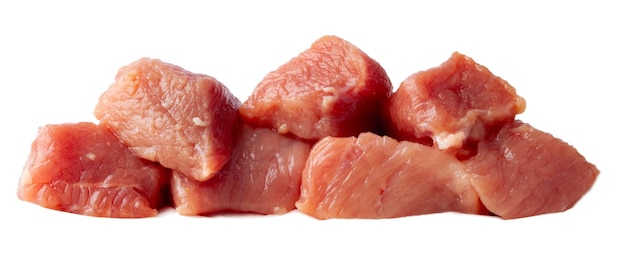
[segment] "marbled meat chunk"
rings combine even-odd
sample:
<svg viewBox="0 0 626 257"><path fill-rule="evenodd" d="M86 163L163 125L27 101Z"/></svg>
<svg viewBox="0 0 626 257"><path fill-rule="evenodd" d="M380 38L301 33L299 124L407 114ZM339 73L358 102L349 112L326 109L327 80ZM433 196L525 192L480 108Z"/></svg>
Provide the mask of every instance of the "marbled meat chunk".
<svg viewBox="0 0 626 257"><path fill-rule="evenodd" d="M18 198L51 209L91 216L125 218L154 217L164 201L163 194L167 187L171 172L159 164L138 158L105 127L88 122L63 124L41 126L34 141L18 185Z"/></svg>
<svg viewBox="0 0 626 257"><path fill-rule="evenodd" d="M240 113L247 122L260 126L272 128L283 134L289 133L301 138L314 141L327 136L355 136L362 132L371 131L380 132L382 128L379 116L383 100L390 96L392 89L391 83L385 71L378 63L352 44L336 36L324 36L313 43L311 47L266 76L256 87L251 95L241 106Z"/></svg>
<svg viewBox="0 0 626 257"><path fill-rule="evenodd" d="M214 78L207 75L192 73L174 65L155 59L143 58L120 69L113 84L101 96L94 112L95 116L115 133L136 155L149 160L158 162L164 166L173 169L199 181L204 181L215 175L229 159L232 148L232 132L238 116L237 112L240 102L226 87Z"/></svg>
<svg viewBox="0 0 626 257"><path fill-rule="evenodd" d="M298 210L319 219L340 218L390 218L452 211L466 213L484 214L485 210L470 182L470 178L466 172L466 165L450 154L421 144L405 141L400 142L388 137L383 137L367 132L355 137L327 137L319 141L313 146L302 175L301 196L296 205Z"/></svg>
<svg viewBox="0 0 626 257"><path fill-rule="evenodd" d="M208 215L223 211L250 212L264 214L282 214L295 209L295 202L299 197L300 193L301 173L310 150L310 144L280 134L268 128L255 128L245 123L241 123L237 130L232 158L216 176L206 182L198 182L183 175L175 172L172 179L172 193L175 206L178 213L186 215L195 215L199 214Z"/></svg>
<svg viewBox="0 0 626 257"><path fill-rule="evenodd" d="M459 149L464 147L467 142L478 142L500 128L504 124L515 119L516 114L522 113L525 108L525 100L516 94L516 90L504 80L494 75L485 67L477 63L469 57L455 52L448 60L439 66L413 74L403 81L396 92L391 96L385 107L386 131L390 136L400 140L407 140L433 145L439 149Z"/></svg>

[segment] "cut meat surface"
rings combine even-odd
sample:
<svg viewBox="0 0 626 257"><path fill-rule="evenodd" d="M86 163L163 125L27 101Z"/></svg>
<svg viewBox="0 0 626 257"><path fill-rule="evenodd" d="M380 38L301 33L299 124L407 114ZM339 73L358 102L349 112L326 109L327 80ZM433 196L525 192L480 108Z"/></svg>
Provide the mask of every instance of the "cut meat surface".
<svg viewBox="0 0 626 257"><path fill-rule="evenodd" d="M479 143L477 155L467 160L468 168L472 182L486 208L495 214L505 219L518 218L549 213L565 211L573 206L593 185L599 172L595 166L586 161L584 157L573 147L549 134L536 129L531 126L520 121L514 121L505 125L499 133L491 139Z"/></svg>
<svg viewBox="0 0 626 257"><path fill-rule="evenodd" d="M18 198L47 208L91 216L126 218L148 217L155 216L163 201L162 191L166 188L171 173L161 165L138 158L105 127L86 122L68 124L48 125L41 128L33 144L18 186Z"/></svg>
<svg viewBox="0 0 626 257"><path fill-rule="evenodd" d="M296 203L297 209L318 219L341 218L390 218L451 211L466 213L485 213L477 194L474 190L466 173L466 165L458 160L451 154L423 145L406 141L399 142L389 137L383 137L370 133L363 133L358 137L328 137L319 141L313 146L302 175L301 197Z"/></svg>
<svg viewBox="0 0 626 257"><path fill-rule="evenodd" d="M241 123L235 135L235 145L230 162L213 178L204 182L198 182L175 172L172 179L172 194L177 212L185 215L210 214L222 211L251 212L263 214L281 214L295 209L295 201L299 198L300 192L301 174L310 150L310 144L280 134L270 129L264 128L255 128L245 123Z"/></svg>
<svg viewBox="0 0 626 257"><path fill-rule="evenodd" d="M316 141L326 136L357 136L360 132L373 131L381 131L380 111L382 103L391 94L392 85L385 71L378 63L352 44L336 36L325 36L313 43L311 47L266 76L257 86L252 94L242 105L239 111L244 120L254 125L273 128L282 134L290 133L300 138Z"/></svg>
<svg viewBox="0 0 626 257"><path fill-rule="evenodd" d="M398 89L390 98L386 105L386 130L389 135L397 139L431 144L440 149L461 149L467 141L479 141L500 128L504 123L514 120L516 114L522 113L525 108L525 100L516 94L516 90L504 80L494 75L485 67L475 62L471 58L455 52L449 59L440 66L424 71L415 73L402 82Z"/></svg>
<svg viewBox="0 0 626 257"><path fill-rule="evenodd" d="M108 127L139 157L158 162L164 166L178 171L199 181L204 181L215 175L229 159L232 148L232 133L238 115L237 112L240 102L224 85L212 77L206 75L191 73L179 67L156 59L143 58L120 69L113 84L100 98L94 112L95 116Z"/></svg>
<svg viewBox="0 0 626 257"><path fill-rule="evenodd" d="M572 207L590 190L600 172L575 149L576 148L515 118L525 110L526 102L510 84L470 58L457 52L439 66L412 74L401 83L396 92L382 66L350 42L335 36L323 36L302 52L264 77L243 104L222 83L210 76L192 72L157 59L143 58L120 68L112 84L100 97L93 112L100 125L88 122L43 126L33 144L18 185L18 198L52 209L100 217L151 217L164 205L173 206L180 215L212 215L220 213L284 214L294 209L318 219L349 218L379 219L445 212L490 215L511 219L564 211Z"/></svg>

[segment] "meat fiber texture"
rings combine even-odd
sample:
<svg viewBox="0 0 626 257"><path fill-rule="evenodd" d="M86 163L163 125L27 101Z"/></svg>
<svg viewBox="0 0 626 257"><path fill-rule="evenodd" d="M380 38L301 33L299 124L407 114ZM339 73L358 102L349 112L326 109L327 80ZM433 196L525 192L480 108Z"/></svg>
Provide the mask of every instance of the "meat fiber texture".
<svg viewBox="0 0 626 257"><path fill-rule="evenodd" d="M514 121L507 124L495 135L489 139L480 142L476 156L467 160L468 172L471 176L471 181L485 206L493 213L505 219L519 218L537 215L564 211L572 207L593 185L599 173L596 167L588 162L576 149L561 140L520 121Z"/></svg>
<svg viewBox="0 0 626 257"><path fill-rule="evenodd" d="M474 214L486 214L484 209L466 171L466 165L451 155L431 147L406 141L399 142L389 137L383 137L367 132L355 137L327 137L319 141L312 149L302 176L301 197L296 204L298 210L320 219L337 218L392 218L423 214L453 211Z"/></svg>
<svg viewBox="0 0 626 257"><path fill-rule="evenodd" d="M394 92L384 69L357 47L337 36L323 36L303 52L263 78L243 105L219 81L207 75L193 73L156 59L144 58L120 68L113 84L100 97L94 113L101 123L95 130L116 138L105 146L117 145L125 151L106 149L99 140L76 138L88 132L69 129L61 135L49 126L35 142L20 183L19 198L49 207L73 212L106 216L148 216L156 214L155 207L164 202L154 194L163 183L169 183L174 207L182 215L202 215L225 211L279 214L296 209L315 218L389 218L450 211L472 214L492 214L508 219L565 211L570 208L591 189L600 172L572 146L515 118L524 111L526 103L509 84L469 57L456 53L439 66L412 74ZM73 168L63 172L56 167L90 165L95 159L103 168L99 170ZM134 195L128 184L135 190L146 190L142 197L112 199L108 194ZM77 150L47 148L74 144L84 147Z"/></svg>
<svg viewBox="0 0 626 257"><path fill-rule="evenodd" d="M87 122L47 125L41 127L33 144L18 185L18 198L51 209L91 216L125 218L151 217L156 215L163 202L163 192L167 185L170 177L170 171L160 165L139 158L120 142L116 136L103 126Z"/></svg>
<svg viewBox="0 0 626 257"><path fill-rule="evenodd" d="M290 133L300 138L315 141L327 136L355 136L362 132L371 131L381 131L380 111L383 101L392 93L392 85L384 69L375 61L354 45L338 37L332 36L325 36L314 42L311 47L266 76L256 87L250 97L244 102L239 110L243 119L254 125L272 128L283 134Z"/></svg>
<svg viewBox="0 0 626 257"><path fill-rule="evenodd" d="M460 149L469 141L479 141L504 124L515 119L516 114L522 113L525 108L525 100L516 94L516 90L506 81L494 75L485 67L477 63L469 57L456 52L442 65L427 70L415 73L404 80L386 104L386 128L389 135L400 140L408 140L418 142L428 142L440 149Z"/></svg>
<svg viewBox="0 0 626 257"><path fill-rule="evenodd" d="M295 209L295 202L300 195L301 174L310 150L310 144L280 134L273 130L265 128L256 128L242 121L237 128L235 135L235 143L232 158L214 178L204 182L199 182L174 172L171 185L175 208L178 213L186 215L208 215L223 211L248 212L263 214L283 214Z"/></svg>
<svg viewBox="0 0 626 257"><path fill-rule="evenodd" d="M387 135L402 141L399 145L395 140L370 134L362 134L357 138L327 137L317 142L313 148L304 171L300 198L296 205L299 210L319 219L338 218L384 218L449 211L483 214L487 211L506 219L517 218L568 210L590 189L599 173L595 166L589 163L571 146L526 124L514 132L526 134L523 141L507 134L520 121L514 121L517 114L524 111L526 104L513 87L470 58L459 53L453 53L449 60L437 67L414 74L407 78L385 103L383 111Z"/></svg>
<svg viewBox="0 0 626 257"><path fill-rule="evenodd" d="M599 173L596 167L588 162L571 146L547 133L538 130L520 121L508 122L496 135L479 143L477 155L465 160L460 160L452 153L421 144L407 141L397 141L391 138L363 132L359 137L327 137L319 141L313 146L302 175L301 197L296 203L298 210L319 219L342 218L390 218L451 211L472 214L493 214L505 219L511 219L564 211L572 207L593 185Z"/></svg>
<svg viewBox="0 0 626 257"><path fill-rule="evenodd" d="M96 107L94 113L101 123L108 127L139 157L157 162L166 167L175 170L199 181L205 181L212 177L228 162L232 148L232 137L240 101L221 83L214 78L207 75L192 73L174 65L155 59L143 58L120 69L109 89L102 94Z"/></svg>
<svg viewBox="0 0 626 257"><path fill-rule="evenodd" d="M399 140L406 140L431 146L452 155L468 165L466 171L483 204L492 213L506 219L558 212L571 208L593 185L599 172L595 166L587 161L575 148L548 134L520 121L515 121L515 117L525 109L525 100L516 94L515 89L506 82L472 59L459 53L455 53L442 65L410 75L385 103L386 133Z"/></svg>

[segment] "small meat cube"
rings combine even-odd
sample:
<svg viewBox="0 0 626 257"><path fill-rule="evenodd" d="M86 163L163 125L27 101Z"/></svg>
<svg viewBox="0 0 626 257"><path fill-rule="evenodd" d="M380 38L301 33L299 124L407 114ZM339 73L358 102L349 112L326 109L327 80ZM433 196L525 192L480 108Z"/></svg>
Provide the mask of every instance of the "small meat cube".
<svg viewBox="0 0 626 257"><path fill-rule="evenodd" d="M390 96L392 89L391 83L385 71L378 63L352 44L336 36L324 36L313 43L311 47L266 76L257 86L252 94L242 105L239 111L245 121L255 125L272 128L283 134L290 133L300 138L314 141L327 136L355 136L364 131L381 131L380 111L383 101Z"/></svg>
<svg viewBox="0 0 626 257"><path fill-rule="evenodd" d="M232 158L216 176L206 182L198 182L175 172L172 179L172 193L175 206L178 213L185 215L211 214L222 211L249 212L264 214L281 214L295 209L295 202L300 194L301 173L310 150L310 144L280 134L270 129L264 128L255 128L242 122L236 132Z"/></svg>
<svg viewBox="0 0 626 257"><path fill-rule="evenodd" d="M387 124L386 128L387 134L399 140L406 140L434 145L437 149L461 149L467 141L474 142L479 141L500 128L504 123L514 120L516 114L522 113L525 108L525 100L516 94L516 90L504 80L494 75L485 67L476 63L470 58L456 52L440 66L424 71L415 73L402 82L398 89L390 98L385 107Z"/></svg>
<svg viewBox="0 0 626 257"><path fill-rule="evenodd" d="M451 211L466 213L484 214L485 210L470 182L470 178L466 172L466 165L458 160L451 154L423 145L406 141L399 142L389 137L383 137L367 132L357 137L328 137L319 141L313 146L302 175L301 197L296 203L297 209L304 213L319 219L340 218L390 218Z"/></svg>
<svg viewBox="0 0 626 257"><path fill-rule="evenodd" d="M125 218L154 217L164 201L162 193L167 187L170 176L170 171L158 164L138 158L105 127L88 122L48 125L40 128L32 147L18 185L18 198L51 209L91 216Z"/></svg>
<svg viewBox="0 0 626 257"><path fill-rule="evenodd" d="M232 148L232 133L238 115L237 112L240 102L224 85L210 76L188 72L179 67L156 59L143 58L120 69L113 84L101 96L94 112L95 116L108 127L139 157L158 162L164 166L178 171L198 181L204 181L215 175L229 159Z"/></svg>
<svg viewBox="0 0 626 257"><path fill-rule="evenodd" d="M566 143L521 121L514 121L507 124L492 139L479 142L477 155L467 160L468 169L473 184L486 208L495 214L505 219L510 219L564 211L572 207L593 185L599 172L595 166L586 161L584 157L573 147Z"/></svg>

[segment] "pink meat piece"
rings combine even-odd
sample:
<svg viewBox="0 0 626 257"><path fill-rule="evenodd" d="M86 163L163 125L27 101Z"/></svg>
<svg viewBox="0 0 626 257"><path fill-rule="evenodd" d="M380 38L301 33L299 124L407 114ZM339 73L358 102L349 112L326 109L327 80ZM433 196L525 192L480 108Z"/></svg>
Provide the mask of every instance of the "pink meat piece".
<svg viewBox="0 0 626 257"><path fill-rule="evenodd" d="M340 218L390 218L452 211L466 213L485 214L484 210L466 172L466 165L458 160L451 154L423 145L406 141L399 142L389 137L383 137L367 132L355 137L327 137L319 141L313 146L302 175L301 197L296 203L297 209L304 213L319 219Z"/></svg>
<svg viewBox="0 0 626 257"><path fill-rule="evenodd" d="M282 214L295 209L295 202L300 194L301 173L310 150L310 144L282 135L270 129L264 128L255 128L245 123L241 123L236 130L234 148L232 158L216 176L206 182L198 182L183 175L175 172L171 183L173 199L177 212L186 215L210 214L223 211L250 212L264 214Z"/></svg>
<svg viewBox="0 0 626 257"><path fill-rule="evenodd" d="M525 100L516 94L516 90L504 80L494 75L486 68L465 55L455 52L448 60L439 66L413 74L403 81L396 92L392 95L386 105L386 130L389 135L399 140L407 140L432 145L440 149L451 149L458 150L470 143L482 140L508 122L514 120L516 114L522 113L525 108Z"/></svg>
<svg viewBox="0 0 626 257"><path fill-rule="evenodd" d="M282 134L290 133L300 138L315 141L327 136L357 136L360 132L371 131L381 132L382 128L380 118L381 103L391 94L392 85L385 71L378 63L352 44L336 36L324 36L313 43L311 47L266 76L256 87L250 97L242 105L239 111L243 119L252 124L275 129Z"/></svg>
<svg viewBox="0 0 626 257"><path fill-rule="evenodd" d="M232 133L238 115L237 112L240 102L226 87L214 78L207 75L192 73L174 65L155 59L143 58L120 69L113 84L101 96L94 112L95 116L108 127L139 157L158 162L164 166L173 169L199 181L204 181L215 175L229 159L232 148Z"/></svg>
<svg viewBox="0 0 626 257"><path fill-rule="evenodd" d="M138 158L105 127L88 122L48 125L40 128L37 136L33 143L18 186L18 198L51 209L91 216L126 218L148 217L156 215L164 200L162 192L166 189L170 178L170 171L155 163Z"/></svg>
<svg viewBox="0 0 626 257"><path fill-rule="evenodd" d="M564 211L572 207L593 185L599 172L595 166L587 161L574 147L521 121L515 121L507 124L493 138L479 142L477 155L467 160L468 170L473 184L486 208L495 214L505 219L510 219Z"/></svg>

